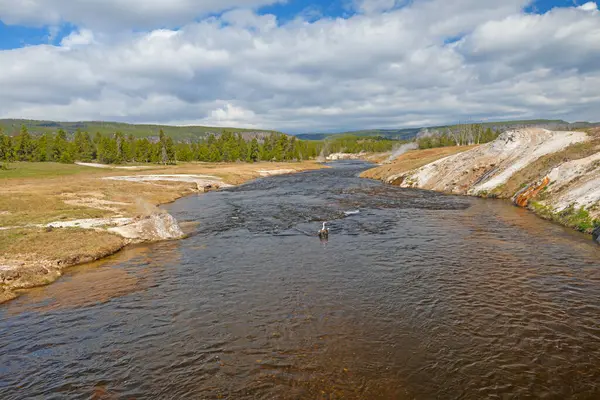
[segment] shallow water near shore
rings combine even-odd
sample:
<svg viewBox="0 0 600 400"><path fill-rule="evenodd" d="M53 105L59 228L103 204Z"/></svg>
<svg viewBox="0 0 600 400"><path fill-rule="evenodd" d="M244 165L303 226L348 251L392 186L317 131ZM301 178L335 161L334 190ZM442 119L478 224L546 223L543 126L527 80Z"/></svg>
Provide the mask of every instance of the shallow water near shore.
<svg viewBox="0 0 600 400"><path fill-rule="evenodd" d="M94 265L73 269L56 284L33 290L0 308L0 399L131 398L423 399L428 398L600 398L600 249L589 238L543 220L505 202L402 189L356 177L368 165L356 162L339 162L330 169L262 179L227 190L183 198L165 208L181 221L196 221L191 236L183 240L134 247ZM329 242L321 242L316 234L323 220L331 221Z"/></svg>

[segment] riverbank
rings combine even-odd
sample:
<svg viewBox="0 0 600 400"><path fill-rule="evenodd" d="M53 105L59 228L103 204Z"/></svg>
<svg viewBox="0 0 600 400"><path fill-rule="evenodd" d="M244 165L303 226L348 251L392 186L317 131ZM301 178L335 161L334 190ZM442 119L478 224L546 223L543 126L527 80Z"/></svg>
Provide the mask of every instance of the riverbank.
<svg viewBox="0 0 600 400"><path fill-rule="evenodd" d="M329 154L328 156L324 157L324 161L331 162L331 161L354 160L359 160L371 162L375 163L379 163L389 158L392 154L392 152L363 152L357 153L346 153L342 152Z"/></svg>
<svg viewBox="0 0 600 400"><path fill-rule="evenodd" d="M100 259L118 251L130 243L178 238L184 235L175 220L157 207L187 195L239 184L261 177L323 168L321 164L314 162L295 163L217 164L189 163L172 166L114 167L44 163L12 163L9 170L0 172L1 191L0 197L0 303L16 297L18 290L48 284L59 278L65 268Z"/></svg>
<svg viewBox="0 0 600 400"><path fill-rule="evenodd" d="M188 196L162 208L180 220L201 222L186 240L129 246L104 261L70 269L55 283L35 290L0 307L3 376L2 399L62 397L67 389L72 397L147 398L397 399L519 397L591 398L598 392L600 351L597 302L600 297L600 247L578 233L543 220L507 202L445 195L430 191L406 190L356 176L370 166L360 162L339 162L319 171L248 182L242 188ZM331 221L329 242L322 242L316 235L323 220Z"/></svg>
<svg viewBox="0 0 600 400"><path fill-rule="evenodd" d="M589 234L597 231L600 223L600 130L558 132L533 128L505 132L493 142L478 146L409 151L388 165L380 166L365 172L360 176L379 180L402 187L424 189L454 194L510 199L518 206L527 208L544 218ZM599 240L596 233L594 239Z"/></svg>

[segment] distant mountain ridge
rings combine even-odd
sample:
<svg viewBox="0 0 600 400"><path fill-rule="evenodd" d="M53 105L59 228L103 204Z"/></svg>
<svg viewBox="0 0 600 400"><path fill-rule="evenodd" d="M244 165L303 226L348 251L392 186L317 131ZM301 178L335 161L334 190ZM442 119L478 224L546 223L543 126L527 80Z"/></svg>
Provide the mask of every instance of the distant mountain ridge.
<svg viewBox="0 0 600 400"><path fill-rule="evenodd" d="M70 135L74 134L78 130L88 132L92 134L99 132L103 134L111 134L117 132L121 132L126 136L130 134L139 138L145 137L158 138L161 129L169 136L178 141L192 141L207 138L210 134L219 135L225 131L240 132L245 139L260 138L275 133L282 133L276 131L268 130L221 127L197 126L179 126L144 124L134 124L114 122L92 121L67 122L36 120L18 119L0 119L0 128L5 134L14 135L18 133L24 124L30 133L36 135L40 135L46 133L54 133L61 128Z"/></svg>
<svg viewBox="0 0 600 400"><path fill-rule="evenodd" d="M241 133L246 140L256 137L260 139L273 133L284 133L280 131L229 127L191 126L181 126L150 124L135 124L116 122L92 121L66 122L41 120L17 119L0 119L0 131L10 135L16 135L24 124L31 134L38 135L46 133L54 133L61 128L72 136L78 129L93 134L97 132L104 134L110 134L120 132L127 136L157 138L161 129L176 141L194 141L207 138L210 134L219 135L226 131ZM351 131L327 133L305 133L293 135L302 140L324 140L331 137L347 136L370 137L381 137L396 140L413 140L423 129L438 130L455 127L458 125L443 125L439 126L391 129L370 129ZM532 127L539 127L554 130L564 130L600 126L600 123L580 122L570 123L563 120L536 119L534 120L523 120L501 121L481 123L485 128L489 127L496 130L502 130Z"/></svg>
<svg viewBox="0 0 600 400"><path fill-rule="evenodd" d="M401 129L375 129L352 131L333 133L317 133L297 134L296 137L303 140L324 140L327 138L334 136L357 136L361 137L378 136L395 140L408 140L414 138L422 128L405 128Z"/></svg>
<svg viewBox="0 0 600 400"><path fill-rule="evenodd" d="M388 129L374 129L351 131L335 133L308 133L295 135L300 139L307 140L323 140L335 136L341 136L345 135L352 136L378 136L395 140L410 140L415 138L421 131L426 129L433 130L441 130L458 126L456 125L443 125L439 126L434 126L414 128ZM489 127L495 130L504 130L531 127L538 127L553 130L562 130L588 128L600 125L600 123L580 122L571 123L562 120L536 119L534 120L518 120L506 121L484 122L469 122L472 123L479 123L486 128Z"/></svg>

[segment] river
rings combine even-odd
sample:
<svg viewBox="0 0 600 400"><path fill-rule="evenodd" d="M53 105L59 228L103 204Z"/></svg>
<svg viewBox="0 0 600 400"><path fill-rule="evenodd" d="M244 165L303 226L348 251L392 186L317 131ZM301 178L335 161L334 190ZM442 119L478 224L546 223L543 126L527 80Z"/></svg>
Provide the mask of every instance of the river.
<svg viewBox="0 0 600 400"><path fill-rule="evenodd" d="M184 198L166 207L192 234L184 240L132 247L99 263L71 269L58 283L31 291L0 307L0 399L228 398L233 399L363 399L600 398L600 248L584 236L538 218L503 201L486 200L396 188L356 177L367 165L342 161L325 170L261 179L232 189ZM315 235L323 220L331 221L329 242L322 242Z"/></svg>

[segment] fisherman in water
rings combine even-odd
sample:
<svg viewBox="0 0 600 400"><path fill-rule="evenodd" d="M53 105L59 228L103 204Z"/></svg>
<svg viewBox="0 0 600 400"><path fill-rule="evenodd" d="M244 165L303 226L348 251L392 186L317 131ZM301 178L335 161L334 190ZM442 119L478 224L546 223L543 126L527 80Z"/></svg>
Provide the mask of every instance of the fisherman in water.
<svg viewBox="0 0 600 400"><path fill-rule="evenodd" d="M318 236L323 240L328 240L329 230L326 226L326 222L323 222L322 229L318 232Z"/></svg>

